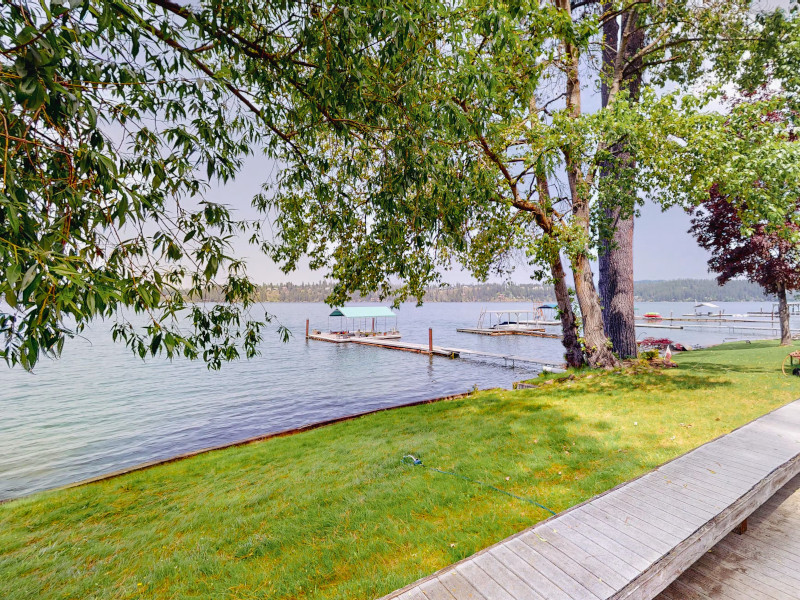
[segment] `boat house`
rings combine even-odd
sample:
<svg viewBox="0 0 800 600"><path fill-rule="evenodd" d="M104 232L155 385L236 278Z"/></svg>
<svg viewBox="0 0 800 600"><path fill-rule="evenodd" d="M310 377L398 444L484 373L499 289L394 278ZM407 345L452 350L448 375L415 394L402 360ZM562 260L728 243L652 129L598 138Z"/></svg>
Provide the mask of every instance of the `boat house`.
<svg viewBox="0 0 800 600"><path fill-rule="evenodd" d="M388 307L366 306L368 307L342 307L334 309L328 316L328 332L324 333L319 330L309 331L309 321L306 322L306 338L335 342L348 342L355 338L399 339L401 337L397 327L397 315Z"/></svg>

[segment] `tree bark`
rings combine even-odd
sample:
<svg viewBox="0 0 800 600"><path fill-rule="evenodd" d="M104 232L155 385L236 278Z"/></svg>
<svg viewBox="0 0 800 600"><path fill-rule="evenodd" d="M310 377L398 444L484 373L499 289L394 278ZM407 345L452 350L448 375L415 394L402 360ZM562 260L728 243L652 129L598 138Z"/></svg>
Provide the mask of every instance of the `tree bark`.
<svg viewBox="0 0 800 600"><path fill-rule="evenodd" d="M578 327L566 281L566 275L560 254L556 253L550 262L550 269L559 312L562 330L562 343L565 350L564 357L568 367L578 368L586 364L582 346L578 334ZM542 206L551 206L550 188L546 175L539 171L536 175L536 181ZM553 235L552 215L548 215L544 210L534 211L534 216L539 226L546 235Z"/></svg>
<svg viewBox="0 0 800 600"><path fill-rule="evenodd" d="M599 289L601 302L604 330L611 342L614 351L622 358L635 357L638 352L636 340L634 307L633 240L634 220L632 216L622 217L620 207L605 207L606 217L614 229L611 239L602 241L599 257Z"/></svg>
<svg viewBox="0 0 800 600"><path fill-rule="evenodd" d="M785 284L779 282L778 287L779 315L781 338L780 346L788 346L792 344L792 336L790 326L790 317Z"/></svg>
<svg viewBox="0 0 800 600"><path fill-rule="evenodd" d="M568 367L576 368L585 365L583 350L577 332L577 323L566 282L566 276L560 255L551 262L551 271L562 329L562 343L565 349L564 357Z"/></svg>
<svg viewBox="0 0 800 600"><path fill-rule="evenodd" d="M602 313L599 296L595 287L587 250L579 250L572 253L571 258L576 295L581 310L585 354L591 366L608 368L616 366L618 362L609 348L609 343L604 331ZM587 241L591 238L590 232L589 186L584 176L580 159L574 156L572 147L568 142L562 149L569 187L573 214L573 222L580 230ZM568 113L572 118L577 119L581 117L580 57L578 48L569 40L565 40L563 47L565 58L566 91L565 102ZM556 6L571 17L570 0L556 0Z"/></svg>
<svg viewBox="0 0 800 600"><path fill-rule="evenodd" d="M618 364L610 348L609 340L604 331L602 311L597 291L595 287L590 263L587 254L581 253L573 258L572 266L576 295L581 311L583 328L584 348L589 364L594 367L612 368Z"/></svg>
<svg viewBox="0 0 800 600"><path fill-rule="evenodd" d="M605 203L603 214L607 225L608 237L600 240L599 257L599 289L603 312L604 331L611 341L614 351L622 358L635 357L638 352L636 341L634 306L633 239L634 224L633 207L623 207L624 201ZM608 105L610 94L609 80L613 78L619 50L624 52L623 59L636 53L644 44L644 31L636 28L635 14L627 13L623 17L623 31L629 31L628 39L623 39L624 48L619 49L619 25L616 19L607 20L603 26L604 41L603 58L603 78L601 86L601 99L603 108ZM632 100L638 100L641 84L641 65L632 65L635 69L629 77L621 76ZM612 151L627 163L626 168L634 167L634 159L626 153L623 145L617 145ZM604 167L601 177L615 177L613 170ZM604 12L612 10L612 3L604 3ZM629 24L627 19L635 19Z"/></svg>

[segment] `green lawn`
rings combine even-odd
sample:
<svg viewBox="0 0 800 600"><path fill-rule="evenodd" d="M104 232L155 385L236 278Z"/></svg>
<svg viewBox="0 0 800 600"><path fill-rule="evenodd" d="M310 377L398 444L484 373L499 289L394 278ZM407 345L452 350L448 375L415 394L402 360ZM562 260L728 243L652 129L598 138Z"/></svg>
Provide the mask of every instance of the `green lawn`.
<svg viewBox="0 0 800 600"><path fill-rule="evenodd" d="M216 452L73 489L43 493L0 506L0 596L5 599L87 598L375 598L440 568L549 516L545 511L482 486L401 462L402 455L413 453L430 465L459 473L536 500L559 512L800 396L800 378L782 376L779 363L789 350L769 341L750 344L738 343L677 356L680 368L636 375L602 374L532 390L483 392L461 399L384 412L296 435Z"/></svg>

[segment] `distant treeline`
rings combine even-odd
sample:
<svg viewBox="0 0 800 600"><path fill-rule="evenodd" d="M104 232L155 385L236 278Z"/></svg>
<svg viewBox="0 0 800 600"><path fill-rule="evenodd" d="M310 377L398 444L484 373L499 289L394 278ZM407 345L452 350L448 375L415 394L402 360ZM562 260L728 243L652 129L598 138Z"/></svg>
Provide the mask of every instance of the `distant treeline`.
<svg viewBox="0 0 800 600"><path fill-rule="evenodd" d="M725 286L719 286L714 279L678 279L665 281L639 281L634 283L634 292L637 300L645 302L687 301L708 302L714 301L733 302L760 301L771 301L775 298L764 293L761 287L748 281L740 280L729 281Z"/></svg>
<svg viewBox="0 0 800 600"><path fill-rule="evenodd" d="M428 302L500 302L551 301L554 297L552 286L539 284L477 284L473 285L453 285L442 287L428 287L424 300ZM258 302L324 302L333 290L333 282L322 281L317 283L286 284L265 284L258 286L256 294ZM354 298L353 301L376 302L381 301L377 294L372 294L359 298ZM222 300L221 295L213 291L204 296L203 300L212 302Z"/></svg>
<svg viewBox="0 0 800 600"><path fill-rule="evenodd" d="M772 301L772 297L765 295L759 286L746 281L733 281L720 288L713 279L680 279L664 281L639 281L634 284L636 300L646 302L655 301ZM554 300L553 286L542 284L519 284L511 283L499 284L487 283L485 284L453 285L428 288L424 300L428 302L550 302ZM322 281L317 283L286 284L265 284L258 287L257 298L259 302L324 302L333 290L332 282ZM205 301L220 301L222 296L213 292L206 295ZM361 301L381 301L375 294L360 298Z"/></svg>

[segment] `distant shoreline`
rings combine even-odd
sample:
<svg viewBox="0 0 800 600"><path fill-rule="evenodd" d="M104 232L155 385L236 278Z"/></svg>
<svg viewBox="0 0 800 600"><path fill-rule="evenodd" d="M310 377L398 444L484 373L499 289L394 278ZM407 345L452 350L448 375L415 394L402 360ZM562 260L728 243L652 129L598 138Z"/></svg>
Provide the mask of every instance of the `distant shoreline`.
<svg viewBox="0 0 800 600"><path fill-rule="evenodd" d="M634 281L635 302L775 302L774 297L765 294L759 286L750 282L737 280L720 287L714 279L676 279L659 281ZM539 283L520 284L510 283L458 284L427 287L422 302L468 302L501 303L552 302L555 296L551 285ZM315 303L326 302L333 292L334 284L328 280L314 283L285 283L279 284L269 283L256 286L256 302L294 302ZM388 302L375 293L355 299L350 302ZM223 295L213 290L203 297L203 301L220 302Z"/></svg>

